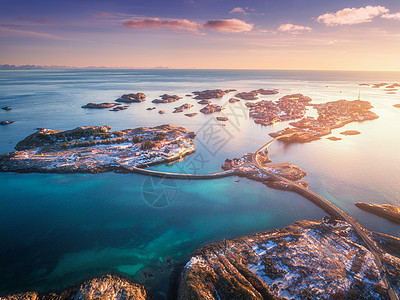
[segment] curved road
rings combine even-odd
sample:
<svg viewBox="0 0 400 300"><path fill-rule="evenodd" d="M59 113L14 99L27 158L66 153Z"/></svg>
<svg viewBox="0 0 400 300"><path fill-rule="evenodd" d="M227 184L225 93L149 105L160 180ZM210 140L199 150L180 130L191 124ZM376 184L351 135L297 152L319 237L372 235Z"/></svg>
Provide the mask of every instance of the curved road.
<svg viewBox="0 0 400 300"><path fill-rule="evenodd" d="M337 215L341 217L345 221L350 224L363 240L369 250L373 255L376 264L381 275L383 281L387 288L388 297L392 300L399 300L399 298L392 286L389 279L388 279L386 270L381 258L381 251L367 233L367 232L357 221L331 202L301 185L276 174L269 172L262 167L257 158L259 153L270 146L275 141L279 139L291 136L293 134L287 134L275 138L264 145L255 152L252 157L252 163L262 172L276 181L283 181L286 185L291 187L291 190L302 195L309 199L313 199L313 201L317 201L325 207L327 207Z"/></svg>

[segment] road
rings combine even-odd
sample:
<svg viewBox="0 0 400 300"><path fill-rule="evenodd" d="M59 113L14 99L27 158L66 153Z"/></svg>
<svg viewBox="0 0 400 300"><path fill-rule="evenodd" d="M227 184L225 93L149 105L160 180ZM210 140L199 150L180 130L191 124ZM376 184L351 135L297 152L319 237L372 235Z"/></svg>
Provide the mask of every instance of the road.
<svg viewBox="0 0 400 300"><path fill-rule="evenodd" d="M357 221L331 202L301 185L276 174L270 172L263 167L258 161L258 156L260 152L266 149L274 142L279 139L291 136L293 134L287 134L275 138L258 149L252 156L252 163L262 172L267 175L275 181L283 181L293 191L302 195L314 202L319 202L321 207L327 207L343 220L352 225L353 228L363 240L369 250L372 254L383 281L386 286L388 295L391 300L399 300L399 297L393 288L387 275L386 268L382 262L381 251L370 237L367 232Z"/></svg>

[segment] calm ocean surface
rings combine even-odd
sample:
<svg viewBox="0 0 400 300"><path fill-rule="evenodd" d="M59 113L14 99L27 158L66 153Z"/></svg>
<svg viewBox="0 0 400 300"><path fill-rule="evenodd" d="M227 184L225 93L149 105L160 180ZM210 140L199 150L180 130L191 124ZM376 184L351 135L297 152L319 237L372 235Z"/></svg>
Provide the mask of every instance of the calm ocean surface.
<svg viewBox="0 0 400 300"><path fill-rule="evenodd" d="M270 147L270 157L275 162L290 162L299 166L309 174L306 178L312 190L329 199L359 221L366 228L400 237L400 226L360 210L353 205L356 201L400 205L400 110L392 105L400 103L400 94L388 95L381 89L358 87L359 83L400 82L400 73L362 72L184 70L85 70L41 71L0 71L0 107L11 106L11 111L0 111L0 120L14 120L13 124L0 127L0 154L13 151L15 144L39 127L65 130L80 126L109 125L115 130L172 123L196 131L196 153L171 166L164 165L152 168L174 172L203 173L218 171L225 158L239 157L245 153L253 151L270 139L268 133L287 127L287 122L270 127L262 127L250 121L243 101L233 104L227 104L224 113L231 119L224 128L215 121L216 114L206 116L201 114L189 119L182 114L172 114L173 108L187 102L195 105L190 112L197 112L202 106L185 95L197 90L220 88L244 91L261 88L278 88L281 94L261 98L275 100L286 94L302 93L313 98L314 104L342 99L355 100L360 88L362 100L370 101L380 118L373 121L349 124L333 132L341 141L333 142L325 138L308 144L286 145L278 142ZM93 275L116 272L125 274L149 288L156 299L167 298L171 263L184 263L195 249L206 243L282 227L303 219L316 220L325 216L324 212L307 200L294 193L270 189L260 183L234 177L205 181L153 180L141 175L108 173L98 174L26 174L0 173L0 294L18 291L61 289ZM117 112L81 109L87 102L110 102L127 92L145 92L148 101L131 104L128 110ZM150 101L165 93L177 94L185 98L177 102L153 105ZM169 204L158 208L150 205L150 191L154 197L163 196ZM362 134L355 136L340 136L343 130L358 130ZM213 103L225 104L233 94L229 94ZM157 114L160 109L168 111L163 115ZM309 115L315 115L315 111L310 108ZM158 108L153 111L146 111L153 106Z"/></svg>

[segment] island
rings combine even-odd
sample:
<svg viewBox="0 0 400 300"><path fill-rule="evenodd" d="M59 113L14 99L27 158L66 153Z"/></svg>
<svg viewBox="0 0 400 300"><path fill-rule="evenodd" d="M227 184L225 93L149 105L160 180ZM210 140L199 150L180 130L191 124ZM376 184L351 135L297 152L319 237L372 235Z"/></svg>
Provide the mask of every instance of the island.
<svg viewBox="0 0 400 300"><path fill-rule="evenodd" d="M367 101L356 100L352 101L342 100L337 101L329 102L322 104L315 104L314 107L318 113L318 118L308 117L302 119L297 122L290 123L290 125L294 127L289 127L277 132L271 133L269 135L275 138L276 137L289 134L291 135L281 141L290 143L297 142L303 143L317 140L322 136L330 134L333 129L342 127L347 124L353 122L357 122L369 120L373 120L380 117L370 110L373 106Z"/></svg>
<svg viewBox="0 0 400 300"><path fill-rule="evenodd" d="M393 106L396 108L400 108L400 104L394 104Z"/></svg>
<svg viewBox="0 0 400 300"><path fill-rule="evenodd" d="M186 103L178 107L175 107L173 113L178 113L182 112L187 109L189 109L194 106L191 104Z"/></svg>
<svg viewBox="0 0 400 300"><path fill-rule="evenodd" d="M125 110L129 108L129 106L117 106L115 107L109 111L118 111Z"/></svg>
<svg viewBox="0 0 400 300"><path fill-rule="evenodd" d="M354 130L347 130L345 131L340 133L340 134L348 136L346 135L357 135L361 134L361 132Z"/></svg>
<svg viewBox="0 0 400 300"><path fill-rule="evenodd" d="M249 108L249 116L253 119L256 124L260 124L263 126L267 126L272 125L278 122L297 119L305 116L306 110L305 103L311 102L311 98L305 96L301 94L294 94L285 96L274 102L265 100L252 103L248 103L244 104Z"/></svg>
<svg viewBox="0 0 400 300"><path fill-rule="evenodd" d="M2 107L2 109L7 111L12 110L12 108L8 106L4 107Z"/></svg>
<svg viewBox="0 0 400 300"><path fill-rule="evenodd" d="M256 100L259 98L257 97L260 93L260 95L274 95L279 93L279 91L277 89L267 90L261 88L257 90L253 90L249 92L244 92L238 93L234 96L245 100Z"/></svg>
<svg viewBox="0 0 400 300"><path fill-rule="evenodd" d="M211 100L205 99L199 101L196 103L203 105L207 105L211 103Z"/></svg>
<svg viewBox="0 0 400 300"><path fill-rule="evenodd" d="M400 208L394 205L388 204L376 205L378 204L373 204L358 202L357 201L354 205L361 209L371 213L389 220L393 222L400 223Z"/></svg>
<svg viewBox="0 0 400 300"><path fill-rule="evenodd" d="M240 101L240 100L235 98L231 98L230 100L229 98L229 103L235 103Z"/></svg>
<svg viewBox="0 0 400 300"><path fill-rule="evenodd" d="M332 141L338 141L343 139L333 136L326 138Z"/></svg>
<svg viewBox="0 0 400 300"><path fill-rule="evenodd" d="M1 120L0 125L8 125L13 123L16 121L11 121L5 120L7 121L2 121Z"/></svg>
<svg viewBox="0 0 400 300"><path fill-rule="evenodd" d="M221 98L226 94L237 90L233 89L224 90L218 89L214 89L212 90L196 91L192 93L195 95L197 95L192 99L194 99L202 100L207 99Z"/></svg>
<svg viewBox="0 0 400 300"><path fill-rule="evenodd" d="M99 109L111 108L117 106L122 105L118 103L111 103L105 102L103 103L89 103L83 106L82 107L82 108Z"/></svg>
<svg viewBox="0 0 400 300"><path fill-rule="evenodd" d="M80 127L65 131L44 129L30 135L16 145L16 151L9 153L0 156L0 171L29 172L81 173L96 173L110 171L125 171L131 167L143 167L177 160L195 151L195 146L193 140L196 134L184 128L169 124L151 128L147 127L117 131L111 131L109 126Z"/></svg>
<svg viewBox="0 0 400 300"><path fill-rule="evenodd" d="M178 101L180 99L182 99L182 97L180 97L177 95L172 95L164 94L159 97L162 99L155 99L151 102L156 103L168 103Z"/></svg>
<svg viewBox="0 0 400 300"><path fill-rule="evenodd" d="M125 94L123 95L119 98L115 100L116 102L131 103L137 103L142 102L146 100L146 95L143 93L140 92L135 94L136 93Z"/></svg>
<svg viewBox="0 0 400 300"><path fill-rule="evenodd" d="M196 251L183 269L180 279L178 294L178 300L191 299L343 299L387 299L386 288L382 281L381 273L375 264L373 254L365 248L364 242L348 223L326 217L321 221L300 221L284 228L255 234L231 240L227 240L207 245ZM398 290L400 286L400 259L385 252L384 259L388 271L386 275L390 276L393 286ZM378 235L379 239L389 242L384 235ZM400 246L400 240L396 239L396 245Z"/></svg>
<svg viewBox="0 0 400 300"><path fill-rule="evenodd" d="M222 111L223 110L222 106L220 106L216 104L208 104L208 105L201 109L200 112L201 112L205 114L210 114L216 112Z"/></svg>
<svg viewBox="0 0 400 300"><path fill-rule="evenodd" d="M199 113L190 113L188 114L183 114L188 117L193 117L197 115Z"/></svg>

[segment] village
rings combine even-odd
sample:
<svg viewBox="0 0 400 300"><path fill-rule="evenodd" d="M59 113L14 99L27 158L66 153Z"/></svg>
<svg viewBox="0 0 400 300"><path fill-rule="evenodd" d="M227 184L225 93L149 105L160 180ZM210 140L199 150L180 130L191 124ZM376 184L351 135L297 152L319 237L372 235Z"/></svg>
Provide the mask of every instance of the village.
<svg viewBox="0 0 400 300"><path fill-rule="evenodd" d="M120 165L139 167L145 167L178 159L195 151L193 139L196 134L184 128L172 125L163 125L152 128L147 127L111 132L108 126L92 127L79 127L73 130L65 131L56 131L43 129L29 136L17 145L17 151L0 156L0 170L5 171L57 172L84 172L95 173L120 169ZM70 139L73 135L76 139Z"/></svg>
<svg viewBox="0 0 400 300"><path fill-rule="evenodd" d="M305 115L306 111L305 103L311 102L311 98L305 96L301 94L294 94L292 95L288 95L281 98L277 102L262 100L264 101L253 102L249 102L245 104L249 109L249 116L254 119L254 123L266 126L272 125L278 122L301 118Z"/></svg>

